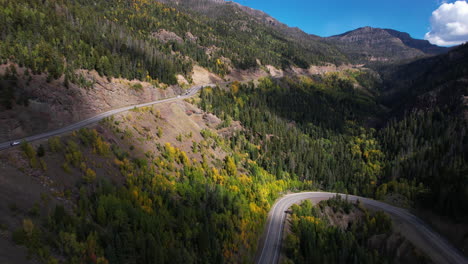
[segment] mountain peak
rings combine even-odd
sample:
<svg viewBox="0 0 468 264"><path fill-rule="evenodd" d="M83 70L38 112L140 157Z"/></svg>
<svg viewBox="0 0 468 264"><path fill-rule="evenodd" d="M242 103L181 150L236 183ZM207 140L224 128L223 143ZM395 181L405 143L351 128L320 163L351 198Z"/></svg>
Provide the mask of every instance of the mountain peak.
<svg viewBox="0 0 468 264"><path fill-rule="evenodd" d="M366 31L379 30L379 28L375 28L368 26L364 26L366 27L362 27L355 30L356 31L360 30L362 31Z"/></svg>

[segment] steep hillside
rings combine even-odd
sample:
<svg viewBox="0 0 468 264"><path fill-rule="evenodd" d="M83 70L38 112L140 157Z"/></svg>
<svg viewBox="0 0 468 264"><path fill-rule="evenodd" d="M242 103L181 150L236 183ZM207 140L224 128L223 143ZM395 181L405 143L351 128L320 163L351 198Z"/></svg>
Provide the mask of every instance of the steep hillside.
<svg viewBox="0 0 468 264"><path fill-rule="evenodd" d="M409 34L389 29L384 29L368 27L361 28L338 35L326 38L327 41L337 46L343 53L347 54L352 61L358 63L389 63L434 55L446 52L449 49L430 44L427 40L419 40L411 38Z"/></svg>
<svg viewBox="0 0 468 264"><path fill-rule="evenodd" d="M438 108L445 112L462 116L468 117L468 101L465 99L468 94L468 46L466 44L453 49L449 53L416 61L396 67L387 67L383 72L383 76L385 83L382 97L382 101L389 106L394 109L394 113L399 115L416 109L423 110L429 110Z"/></svg>
<svg viewBox="0 0 468 264"><path fill-rule="evenodd" d="M136 110L117 115L97 125L45 141L27 144L0 154L0 198L0 263L242 263L251 263L255 252L257 240L263 228L263 223L270 206L279 193L287 189L310 188L310 184L306 185L295 180L279 179L263 169L245 153L236 148L230 138L234 133L242 133L243 128L236 121L229 124L183 101ZM26 256L29 251L30 261Z"/></svg>
<svg viewBox="0 0 468 264"><path fill-rule="evenodd" d="M294 64L303 68L307 68L309 54L313 54L323 62L339 63L348 62L345 56L339 52L335 46L327 43L320 37L306 33L300 29L295 27L290 27L267 14L262 11L253 9L249 7L241 5L233 1L215 0L157 0L160 2L166 3L189 12L194 11L205 16L207 20L214 19L226 21L229 25L240 27L241 31L247 30L248 32L253 33L252 29L259 25L267 29L268 34L272 34L275 39L279 39L286 42L289 45L284 47L284 51L277 50L276 52L283 53L294 60ZM284 61L282 65L287 67L290 64ZM296 54L295 49L299 49L302 53ZM262 48L267 48L267 45Z"/></svg>
<svg viewBox="0 0 468 264"><path fill-rule="evenodd" d="M346 58L335 48L331 45L315 41L305 45L287 38L279 31L266 26L244 12L237 5L227 4L211 6L207 15L192 12L181 6L176 8L158 2L143 0L127 0L115 2L82 0L76 1L25 1L2 0L0 22L0 62L11 61L32 69L34 73L48 72L51 79L58 79L62 74L69 75L75 70L80 69L95 70L106 76L145 80L150 79L169 84L177 83L176 75L181 74L189 78L194 64L198 64L220 75L226 74L233 68L245 69L268 65L284 68L295 66L306 68L313 64L346 62Z"/></svg>
<svg viewBox="0 0 468 264"><path fill-rule="evenodd" d="M113 78L100 76L96 71L78 70L73 74L76 83L67 80L63 76L56 80L47 80L47 74L33 74L29 69L21 68L14 64L0 65L0 142L16 139L63 127L91 117L106 111L125 106L139 104L175 96L183 90L177 86L168 87L152 82L144 82L136 80L131 81L123 78Z"/></svg>
<svg viewBox="0 0 468 264"><path fill-rule="evenodd" d="M83 0L77 1L19 1L1 0L0 19L0 141L18 138L66 125L112 108L155 100L160 98L174 96L182 91L176 84L185 87L191 84L220 82L224 76L227 80L248 80L277 73L282 77L286 69L293 69L307 74L316 71L312 64L337 63L346 61L345 57L331 45L315 41L310 42L311 47L302 45L300 41L292 40L279 31L263 24L234 4L210 2L208 14L195 13L182 5L173 7L174 1L168 1L171 6L157 2L124 0L116 2ZM195 6L202 6L204 1L189 2ZM333 69L333 64L326 65Z"/></svg>
<svg viewBox="0 0 468 264"><path fill-rule="evenodd" d="M467 220L467 215L462 212L468 212L468 194L466 190L468 183L468 136L467 132L468 122L468 47L466 44L451 50L446 54L418 60L411 63L395 67L387 67L383 72L384 84L382 94L379 101L392 110L387 117L387 124L380 132L380 137L391 161L388 166L387 178L399 181L406 179L416 182L423 182L429 189L429 193L420 193L418 200L424 210L423 214L426 219L443 232L457 245L464 249L468 249L468 242L466 234L467 226L462 224ZM382 186L381 191L387 192L387 186Z"/></svg>

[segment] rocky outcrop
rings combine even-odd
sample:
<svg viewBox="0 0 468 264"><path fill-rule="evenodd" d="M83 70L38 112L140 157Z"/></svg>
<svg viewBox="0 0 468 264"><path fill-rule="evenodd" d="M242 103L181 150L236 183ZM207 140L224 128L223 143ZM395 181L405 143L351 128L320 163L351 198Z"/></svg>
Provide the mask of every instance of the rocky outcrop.
<svg viewBox="0 0 468 264"><path fill-rule="evenodd" d="M176 33L168 31L164 29L160 29L160 30L151 34L152 37L157 39L165 43L172 41L179 42L177 43L182 43L183 41L183 39L176 34Z"/></svg>
<svg viewBox="0 0 468 264"><path fill-rule="evenodd" d="M186 32L185 37L185 39L191 42L196 42L198 39L198 37L193 35L191 32Z"/></svg>

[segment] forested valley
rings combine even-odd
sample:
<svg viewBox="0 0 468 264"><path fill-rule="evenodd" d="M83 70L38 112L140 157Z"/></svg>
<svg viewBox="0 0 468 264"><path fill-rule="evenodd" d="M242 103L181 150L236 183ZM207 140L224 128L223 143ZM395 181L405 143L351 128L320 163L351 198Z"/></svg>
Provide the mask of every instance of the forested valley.
<svg viewBox="0 0 468 264"><path fill-rule="evenodd" d="M384 121L388 113L378 100L378 84L371 72L351 70L321 76L274 79L264 77L258 84L233 82L225 87L205 87L198 98L189 100L208 113L213 113L221 119L214 128L164 137L171 129L161 127L167 118L153 108L136 109L118 119L110 118L100 124L98 130L82 129L67 137L49 139L47 144L34 145L23 143L20 153L27 163L18 168L25 172L36 171L45 177L54 172L77 179L73 186L53 195L65 200L66 204L48 204L51 198L46 195L26 212L20 227L11 236L17 244L26 246L32 256L45 263L181 263L250 263L253 259L266 216L276 198L286 191L321 190L352 194L383 200L396 196L402 206L428 208L457 222L466 220L466 120L446 109L414 110L400 118L394 117ZM291 224L292 232L285 245L288 257L297 264L311 260L347 263L351 260L361 263L390 262L392 252L376 252L368 244L372 237L391 233L391 222L386 214L369 212L362 208L365 217L344 230L327 223L310 204L292 207ZM350 210L347 202L329 201L335 211ZM151 146L147 152L134 151L143 145ZM151 124L139 124L146 120L153 120ZM9 209L18 212L14 203ZM232 129L240 125L243 129Z"/></svg>
<svg viewBox="0 0 468 264"><path fill-rule="evenodd" d="M239 120L246 128L245 134L234 135L232 141L237 148L245 150L254 160L281 179L295 179L303 181L311 181L316 188L383 199L390 194L398 194L412 204L435 209L439 214L449 216L454 219L466 219L468 210L467 176L467 148L466 121L463 117L441 109L417 110L410 112L400 119L392 118L379 129L368 126L373 117L377 117L382 109L373 96L363 90L353 89L353 84L366 79L364 72L357 77L350 73L346 75L332 74L317 81L309 78L295 80L287 79L281 80L263 79L257 87L253 84L233 84L229 91L207 88L203 89L201 107L229 120ZM261 146L260 150L249 148L251 142Z"/></svg>
<svg viewBox="0 0 468 264"><path fill-rule="evenodd" d="M427 211L452 223L463 225L468 222L468 170L467 103L468 45L462 45L447 54L391 64L379 63L374 67L351 65L357 61L331 44L311 35L306 38L290 28L279 30L260 21L233 4L210 7L210 1L200 1L199 12L183 4L142 0L0 0L0 64L5 70L0 79L0 110L39 109L46 102L24 95L17 86L19 78L29 86L33 76L43 75L49 85L34 87L45 93L57 85L69 90L69 83L78 84L75 88L84 94L100 85L81 74L88 71L104 80L119 79L103 88L114 92L116 81L126 83L127 94L137 94L145 89L152 89L151 98L157 91L165 95L169 84L175 100L156 106L137 108L105 119L98 124L45 140L7 145L10 149L0 152L1 193L0 244L11 240L13 252L25 252L25 260L49 264L112 263L252 263L269 211L277 198L289 192L310 191L338 192L376 199L412 210ZM337 198L316 205L306 202L290 207L284 253L293 263L391 263L396 254L375 246L395 234L389 216ZM203 88L197 96L179 98L191 85L195 65L225 81ZM226 81L231 70L253 72L260 69L267 75L272 70L282 73L249 81ZM335 215L353 219L341 227L331 220ZM425 263L424 256L416 256L415 261ZM187 81L183 86L177 82L181 76ZM314 74L310 66L318 67Z"/></svg>

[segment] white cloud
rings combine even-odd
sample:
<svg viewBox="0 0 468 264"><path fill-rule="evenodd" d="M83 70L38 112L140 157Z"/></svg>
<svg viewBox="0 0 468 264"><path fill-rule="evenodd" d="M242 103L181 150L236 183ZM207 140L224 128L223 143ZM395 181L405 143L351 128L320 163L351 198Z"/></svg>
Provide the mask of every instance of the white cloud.
<svg viewBox="0 0 468 264"><path fill-rule="evenodd" d="M425 39L431 42L431 43L443 46L448 46L457 45L468 41L468 2L464 1L457 1L454 3L444 3L436 10L432 13L431 22L431 31L425 34Z"/></svg>

